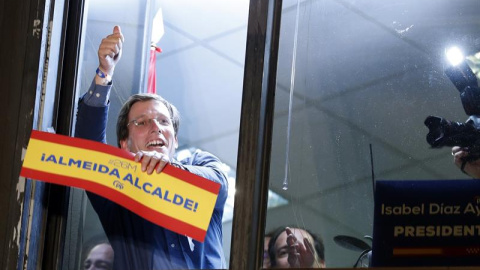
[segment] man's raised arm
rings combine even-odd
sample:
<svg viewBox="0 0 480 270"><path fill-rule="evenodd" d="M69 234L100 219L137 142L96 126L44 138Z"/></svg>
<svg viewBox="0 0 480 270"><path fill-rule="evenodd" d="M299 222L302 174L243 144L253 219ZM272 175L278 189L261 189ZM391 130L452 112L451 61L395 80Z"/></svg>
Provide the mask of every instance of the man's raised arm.
<svg viewBox="0 0 480 270"><path fill-rule="evenodd" d="M99 67L97 68L95 77L89 89L80 99L78 105L77 117L75 133L75 137L87 139L105 143L106 141L106 129L108 114L108 107L112 78L114 71L116 65L121 58L124 38L119 26L114 26L113 33L103 38L98 51Z"/></svg>

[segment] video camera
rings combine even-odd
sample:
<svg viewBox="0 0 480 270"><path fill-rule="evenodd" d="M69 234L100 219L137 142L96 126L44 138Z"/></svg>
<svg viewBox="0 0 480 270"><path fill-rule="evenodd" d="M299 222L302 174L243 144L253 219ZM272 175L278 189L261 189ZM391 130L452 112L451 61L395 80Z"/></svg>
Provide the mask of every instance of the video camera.
<svg viewBox="0 0 480 270"><path fill-rule="evenodd" d="M456 87L460 93L461 100L465 113L470 116L465 123L455 122L449 121L443 118L434 116L428 116L424 123L429 129L426 139L429 144L434 148L459 146L468 148L470 154L466 161L470 161L480 158L480 90L476 76L466 62L467 61L463 61L459 64L454 66L449 66L445 71L445 73Z"/></svg>

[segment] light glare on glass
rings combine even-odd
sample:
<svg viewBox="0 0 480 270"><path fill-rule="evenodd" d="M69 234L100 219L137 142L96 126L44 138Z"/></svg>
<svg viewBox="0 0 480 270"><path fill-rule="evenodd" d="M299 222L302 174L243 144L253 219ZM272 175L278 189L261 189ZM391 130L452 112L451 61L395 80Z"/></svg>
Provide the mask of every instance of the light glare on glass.
<svg viewBox="0 0 480 270"><path fill-rule="evenodd" d="M453 48L449 48L446 52L446 56L451 65L456 66L461 63L464 59L464 56L461 50L457 47L451 47Z"/></svg>

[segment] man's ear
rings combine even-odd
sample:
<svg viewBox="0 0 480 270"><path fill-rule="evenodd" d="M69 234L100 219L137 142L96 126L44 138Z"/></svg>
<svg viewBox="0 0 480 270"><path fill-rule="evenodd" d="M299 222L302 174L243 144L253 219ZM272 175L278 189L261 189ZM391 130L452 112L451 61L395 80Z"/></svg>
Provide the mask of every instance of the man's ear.
<svg viewBox="0 0 480 270"><path fill-rule="evenodd" d="M175 136L175 149L179 148L178 147L178 140L176 134Z"/></svg>
<svg viewBox="0 0 480 270"><path fill-rule="evenodd" d="M120 140L120 148L124 150L128 150L127 151L129 150L128 145L128 139L124 139L126 140Z"/></svg>

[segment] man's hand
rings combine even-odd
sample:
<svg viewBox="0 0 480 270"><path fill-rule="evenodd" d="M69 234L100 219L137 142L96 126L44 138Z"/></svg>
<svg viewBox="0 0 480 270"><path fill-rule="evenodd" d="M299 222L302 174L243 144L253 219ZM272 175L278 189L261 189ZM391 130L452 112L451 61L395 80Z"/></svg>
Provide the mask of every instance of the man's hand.
<svg viewBox="0 0 480 270"><path fill-rule="evenodd" d="M114 71L115 66L121 58L122 52L122 48L124 40L124 37L121 31L120 26L114 26L113 33L102 39L101 43L98 50L99 66L100 70L106 74L112 76Z"/></svg>
<svg viewBox="0 0 480 270"><path fill-rule="evenodd" d="M465 161L465 160L469 155L469 153L467 149L458 146L454 146L452 149L452 154L454 157L454 162L456 165L458 167L465 173L472 177L476 178L480 178L480 161L479 159L471 161Z"/></svg>
<svg viewBox="0 0 480 270"><path fill-rule="evenodd" d="M311 242L305 236L303 244L298 242L296 236L292 233L291 229L287 227L286 230L287 235L288 255L288 261L290 266L294 268L309 268L313 267L316 260L316 255L315 250Z"/></svg>
<svg viewBox="0 0 480 270"><path fill-rule="evenodd" d="M158 173L162 172L162 171L166 165L170 163L170 159L168 156L158 152L154 151L140 151L135 154L135 161L141 163L141 169L143 172L147 172L148 174L152 174L154 170Z"/></svg>

